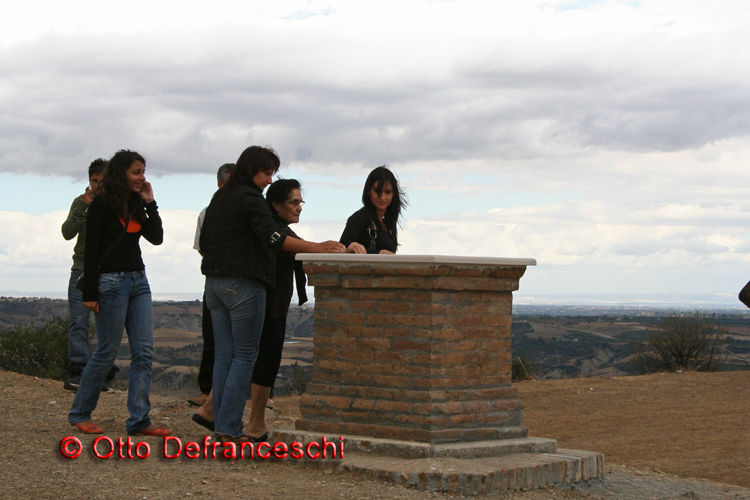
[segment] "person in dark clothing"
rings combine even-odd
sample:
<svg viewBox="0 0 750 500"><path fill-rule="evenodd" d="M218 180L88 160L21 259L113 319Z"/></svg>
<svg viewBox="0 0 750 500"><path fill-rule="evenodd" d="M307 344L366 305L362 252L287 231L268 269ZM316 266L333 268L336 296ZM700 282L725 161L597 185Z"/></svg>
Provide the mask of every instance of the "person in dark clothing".
<svg viewBox="0 0 750 500"><path fill-rule="evenodd" d="M251 385L252 410L250 420L244 431L247 436L267 436L268 430L265 424L265 409L269 407L270 397L280 366L286 330L286 320L295 282L300 306L306 302L305 279L301 261L296 261L294 252L282 251L276 257L275 287L268 289L266 297L265 314L257 356L252 374ZM273 183L268 189L266 200L274 221L278 225L279 233L291 238L300 238L287 226L298 222L304 204L299 181L292 179L281 179ZM207 400L192 417L193 421L213 431L215 427L213 421L213 398L210 394ZM350 248L346 252L354 252Z"/></svg>
<svg viewBox="0 0 750 500"><path fill-rule="evenodd" d="M198 376L198 382L201 395L197 397L189 399L188 404L195 406L201 406L205 404L212 388L213 367L215 356L215 347L210 312L206 303L204 295L202 302L202 327L203 347ZM221 165L217 172L217 185L219 189L227 182L231 170L234 166L233 162ZM203 223L205 217L206 209L205 208L199 213L197 224L193 248L202 254L200 247L200 236Z"/></svg>
<svg viewBox="0 0 750 500"><path fill-rule="evenodd" d="M261 435L267 432L265 421L265 413L271 392L277 377L281 362L286 330L287 315L293 294L294 284L296 283L299 306L307 301L305 286L306 280L301 261L296 261L294 252L282 252L277 256L276 269L276 287L267 294L266 311L259 347L258 355L253 372L251 389L252 409L248 425L250 433ZM283 232L290 236L299 237L289 228L290 224L298 223L304 202L302 196L300 183L295 179L280 179L271 185L266 194L266 200L275 220Z"/></svg>
<svg viewBox="0 0 750 500"><path fill-rule="evenodd" d="M213 425L218 441L227 442L266 441L268 434L258 435L243 427L242 417L253 371L265 315L266 289L272 289L276 283L276 254L281 251L323 253L331 252L340 253L346 249L341 243L330 241L319 243L308 242L286 234L274 219L262 195L280 165L280 161L274 150L252 145L242 153L225 186L217 191L207 209L200 237L200 246L203 256L201 271L206 276L205 295L210 312L214 331L215 353L212 398Z"/></svg>
<svg viewBox="0 0 750 500"><path fill-rule="evenodd" d="M154 245L163 243L163 228L151 186L145 179L145 159L137 153L123 150L115 154L108 164L99 195L91 203L88 209L82 294L84 306L95 314L98 345L84 371L68 417L69 423L86 434L100 434L104 431L92 422L92 413L97 405L102 384L113 365L123 336L123 328L127 331L131 356L127 405L130 415L126 422L127 433L131 435L165 436L171 434L170 430L152 424L149 416L150 408L149 394L153 353L153 320L152 299L139 244L141 236Z"/></svg>
<svg viewBox="0 0 750 500"><path fill-rule="evenodd" d="M90 204L96 196L100 184L107 164L106 160L100 158L93 161L88 168L89 183L84 193L73 200L67 219L61 226L62 235L67 241L77 237L73 257L73 264L68 285L69 330L68 335L68 375L64 381L64 389L76 391L80 383L81 376L90 357L89 338L89 322L90 312L83 304L82 292L77 287L79 278L83 273L84 252L86 237L86 215ZM119 369L115 364L102 387L102 391L113 391L113 385L114 377Z"/></svg>
<svg viewBox="0 0 750 500"><path fill-rule="evenodd" d="M407 204L407 199L394 174L383 165L373 170L369 175L365 183L362 198L364 207L350 216L339 241L348 247L353 243L358 243L355 247L356 253L381 254L395 254L398 247L398 239L397 235L400 215L402 210Z"/></svg>

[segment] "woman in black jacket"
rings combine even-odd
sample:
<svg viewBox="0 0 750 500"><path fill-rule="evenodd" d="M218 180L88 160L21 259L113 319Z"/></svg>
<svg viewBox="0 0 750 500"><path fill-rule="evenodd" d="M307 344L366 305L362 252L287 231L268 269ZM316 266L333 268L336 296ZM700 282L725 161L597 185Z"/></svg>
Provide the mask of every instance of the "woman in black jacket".
<svg viewBox="0 0 750 500"><path fill-rule="evenodd" d="M93 434L103 433L102 429L93 423L91 415L97 404L102 385L114 364L123 334L123 328L127 331L131 356L127 405L130 415L126 422L127 433L131 435L165 436L171 434L169 430L152 424L149 417L150 407L149 395L153 352L153 318L151 293L141 255L139 240L141 236L154 245L160 245L163 240L162 224L151 186L145 179L145 159L136 152L123 150L116 153L108 164L99 194L88 207L82 294L84 306L94 312L98 345L85 369L69 414L69 422L84 433Z"/></svg>
<svg viewBox="0 0 750 500"><path fill-rule="evenodd" d="M363 208L353 214L348 221L339 241L348 247L354 243L358 253L379 254L392 254L396 253L398 246L397 230L402 209L407 205L406 197L395 176L386 166L380 166L373 170L366 180L362 196Z"/></svg>
<svg viewBox="0 0 750 500"><path fill-rule="evenodd" d="M243 152L230 174L228 182L216 193L207 209L200 237L200 247L203 254L202 271L206 277L205 298L210 311L214 331L215 351L213 382L213 407L214 427L218 440L239 442L262 440L263 436L245 435L242 418L258 349L266 309L266 289L276 287L276 253L283 251L313 253L339 253L345 250L344 246L334 240L321 243L308 242L289 235L274 219L262 194L281 164L274 150L253 145Z"/></svg>

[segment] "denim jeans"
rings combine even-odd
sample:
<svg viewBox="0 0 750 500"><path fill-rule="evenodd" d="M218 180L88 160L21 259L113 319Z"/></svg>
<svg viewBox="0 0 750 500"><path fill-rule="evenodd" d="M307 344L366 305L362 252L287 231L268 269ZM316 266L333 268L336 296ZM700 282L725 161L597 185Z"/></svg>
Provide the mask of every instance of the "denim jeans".
<svg viewBox="0 0 750 500"><path fill-rule="evenodd" d="M251 278L238 278L206 277L205 298L210 311L213 325L215 345L215 360L213 378L214 404L214 424L216 433L236 437L243 436L243 424L242 419L250 385L251 377L257 354L265 312L266 290L262 282Z"/></svg>
<svg viewBox="0 0 750 500"><path fill-rule="evenodd" d="M90 312L83 304L82 292L76 288L77 279L82 275L82 271L78 270L72 270L70 277L68 291L69 324L68 341L68 351L69 365L79 365L82 370L88 362L90 357L89 338L89 318Z"/></svg>
<svg viewBox="0 0 750 500"><path fill-rule="evenodd" d="M105 273L100 275L98 292L100 313L95 313L96 329L98 344L85 369L69 414L69 423L78 423L91 419L91 413L96 408L102 385L114 364L123 334L123 327L127 331L131 355L127 407L131 417L126 420L126 427L128 434L134 434L152 425L148 414L151 408L149 394L152 372L153 344L153 309L151 293L145 271L137 272Z"/></svg>

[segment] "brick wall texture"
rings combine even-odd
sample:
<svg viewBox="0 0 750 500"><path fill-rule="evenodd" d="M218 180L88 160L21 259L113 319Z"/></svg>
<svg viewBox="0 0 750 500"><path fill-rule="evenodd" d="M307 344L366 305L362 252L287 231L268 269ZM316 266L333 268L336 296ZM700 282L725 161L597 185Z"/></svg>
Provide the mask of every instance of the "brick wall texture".
<svg viewBox="0 0 750 500"><path fill-rule="evenodd" d="M300 403L302 418L295 423L298 430L434 443L442 443L526 437L528 432L522 425L522 404L511 384L511 347L512 295L525 271L525 266L499 267L411 264L338 264L314 263L305 265L310 285L315 286L314 347L314 377Z"/></svg>

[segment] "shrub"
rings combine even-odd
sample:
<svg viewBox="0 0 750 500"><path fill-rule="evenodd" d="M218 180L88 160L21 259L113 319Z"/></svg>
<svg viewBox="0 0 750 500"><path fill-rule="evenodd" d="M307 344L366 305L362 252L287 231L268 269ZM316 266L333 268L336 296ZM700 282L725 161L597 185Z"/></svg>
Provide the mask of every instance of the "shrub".
<svg viewBox="0 0 750 500"><path fill-rule="evenodd" d="M642 373L673 372L680 370L717 371L727 358L722 349L728 329L720 325L710 316L698 312L688 315L673 315L666 318L658 325L650 327L643 342L634 342L630 344L633 365Z"/></svg>
<svg viewBox="0 0 750 500"><path fill-rule="evenodd" d="M301 366L296 361L292 366L292 372L287 384L288 388L288 394L293 392L299 395L305 394L308 383L312 380L312 376Z"/></svg>
<svg viewBox="0 0 750 500"><path fill-rule="evenodd" d="M515 381L531 380L535 378L536 369L527 358L524 352L519 352L517 356L512 361L512 380Z"/></svg>
<svg viewBox="0 0 750 500"><path fill-rule="evenodd" d="M27 327L15 326L4 332L0 333L0 368L27 375L62 380L67 375L68 352L68 319L57 317L40 327L35 327L33 323Z"/></svg>

